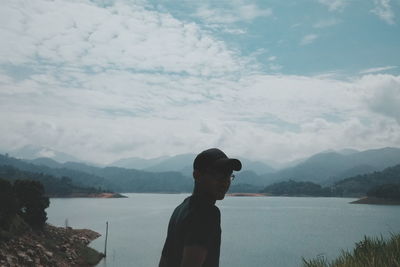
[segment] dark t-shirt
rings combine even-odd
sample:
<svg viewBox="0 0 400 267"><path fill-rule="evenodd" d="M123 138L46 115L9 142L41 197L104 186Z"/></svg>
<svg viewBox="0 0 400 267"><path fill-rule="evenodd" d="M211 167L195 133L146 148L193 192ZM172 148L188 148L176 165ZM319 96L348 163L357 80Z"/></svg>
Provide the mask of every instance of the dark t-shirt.
<svg viewBox="0 0 400 267"><path fill-rule="evenodd" d="M218 267L219 263L221 236L220 217L220 211L216 206L200 196L192 195L184 200L174 211L169 222L167 236L162 253L162 255L166 260L168 267L179 267L181 263L184 246L201 246L207 248L207 255L203 266L208 267Z"/></svg>

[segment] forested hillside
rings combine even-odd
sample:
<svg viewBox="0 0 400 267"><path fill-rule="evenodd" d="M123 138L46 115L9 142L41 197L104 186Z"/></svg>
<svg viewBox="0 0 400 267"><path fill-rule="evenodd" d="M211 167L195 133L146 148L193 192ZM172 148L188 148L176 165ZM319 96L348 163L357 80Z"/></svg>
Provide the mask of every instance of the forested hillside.
<svg viewBox="0 0 400 267"><path fill-rule="evenodd" d="M400 164L395 166L387 168L380 172L375 172L368 174L363 175L359 175L345 179L334 184L332 187L336 195L343 196L359 196L366 195L368 191L375 187L387 184L400 184Z"/></svg>
<svg viewBox="0 0 400 267"><path fill-rule="evenodd" d="M70 178L73 184L82 187L91 187L118 192L191 192L193 185L193 179L184 176L178 172L165 172L155 173L142 171L138 170L113 167L100 168L79 163L71 163L59 164L52 162L53 166L60 166L52 168L42 165L36 165L4 155L0 155L0 166L11 166L22 171L27 171L33 173L38 173L60 178L65 177Z"/></svg>
<svg viewBox="0 0 400 267"><path fill-rule="evenodd" d="M282 182L275 183L266 187L262 190L260 192L273 195L302 196L325 196L348 197L357 197L369 195L379 197L383 197L385 196L391 198L398 196L400 188L400 164L393 167L387 168L380 172L375 172L368 174L350 177L340 181L331 186L323 187L322 186L311 182L295 181L291 180Z"/></svg>
<svg viewBox="0 0 400 267"><path fill-rule="evenodd" d="M84 187L73 184L72 179L68 177L63 177L59 178L51 175L40 173L29 172L20 170L12 166L2 165L0 168L0 178L12 182L19 180L30 180L39 182L43 185L46 196L69 196L75 194L95 194L104 192L101 189L92 187Z"/></svg>

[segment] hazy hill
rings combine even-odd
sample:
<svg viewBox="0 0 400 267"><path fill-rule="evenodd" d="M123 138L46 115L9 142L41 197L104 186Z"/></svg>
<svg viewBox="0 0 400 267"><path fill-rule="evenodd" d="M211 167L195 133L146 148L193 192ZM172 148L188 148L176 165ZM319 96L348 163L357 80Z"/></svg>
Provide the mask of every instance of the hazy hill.
<svg viewBox="0 0 400 267"><path fill-rule="evenodd" d="M161 157L150 159L145 159L137 157L130 157L132 158L127 158L121 159L111 163L107 165L111 166L118 167L130 169L139 169L139 170L147 168L157 164L168 158L169 157Z"/></svg>
<svg viewBox="0 0 400 267"><path fill-rule="evenodd" d="M50 158L58 162L66 162L68 161L81 162L81 160L73 156L59 151L53 150L53 149L40 146L28 145L27 145L23 147L9 152L9 155L20 159L27 159L46 158Z"/></svg>
<svg viewBox="0 0 400 267"><path fill-rule="evenodd" d="M152 159L143 159L135 157L132 158L122 159L112 163L108 166L129 168L130 169L135 169L144 170L152 172L157 172L174 171L181 172L183 175L191 177L193 169L193 162L197 154L180 154L175 156L169 157L163 157ZM240 159L243 165L243 170L248 170L253 172L259 175L261 174L270 173L276 170L269 165L259 161L254 161L243 158Z"/></svg>
<svg viewBox="0 0 400 267"><path fill-rule="evenodd" d="M33 163L35 165L39 165L46 166L52 168L61 168L65 166L61 163L50 158L44 157L40 157L42 158L38 158L30 160L24 160L29 163Z"/></svg>
<svg viewBox="0 0 400 267"><path fill-rule="evenodd" d="M309 181L324 185L328 185L334 182L352 175L364 174L373 171L380 171L386 168L400 163L400 148L382 148L347 154L343 154L335 152L330 152L317 154L309 158L296 166L278 171L276 173L264 175L265 180L276 182L285 180L304 181Z"/></svg>
<svg viewBox="0 0 400 267"><path fill-rule="evenodd" d="M262 176L257 175L255 172L247 170L243 170L245 171L241 171L235 174L236 176L235 181L233 182L240 184L246 184L258 186L265 186L269 181L267 180Z"/></svg>
<svg viewBox="0 0 400 267"><path fill-rule="evenodd" d="M143 170L154 172L173 171L183 172L182 171L188 166L192 166L194 160L196 156L195 154L182 154L170 157L169 157L154 165L148 167Z"/></svg>

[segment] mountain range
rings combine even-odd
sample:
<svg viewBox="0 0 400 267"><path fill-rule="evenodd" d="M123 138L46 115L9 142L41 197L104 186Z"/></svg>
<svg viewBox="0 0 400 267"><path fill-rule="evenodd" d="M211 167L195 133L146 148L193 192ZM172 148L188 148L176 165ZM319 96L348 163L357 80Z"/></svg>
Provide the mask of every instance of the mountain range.
<svg viewBox="0 0 400 267"><path fill-rule="evenodd" d="M400 148L385 147L387 148L374 149L346 154L335 152L325 152L314 155L295 166L278 171L274 173L266 174L262 176L268 184L269 183L286 180L303 181L308 181L323 185L330 185L339 180L352 176L369 173L375 171L380 171L388 167L400 164Z"/></svg>
<svg viewBox="0 0 400 267"><path fill-rule="evenodd" d="M120 192L190 192L193 185L192 174L192 164L195 154L183 154L177 156L152 159L131 158L118 161L111 164L116 166L99 167L79 162L59 162L51 158L45 157L21 160L8 156L0 156L0 165L10 165L23 170L33 172L39 172L59 177L66 176L71 178L73 182L85 186L93 186ZM374 149L363 151L350 150L332 151L325 151L299 161L297 165L279 170L274 169L266 164L241 158L243 169L236 174L237 178L232 184L232 190L237 191L243 190L248 191L255 191L273 183L290 180L297 181L310 181L325 186L332 185L336 182L345 178L369 173L382 170L400 163L400 148L385 147L387 148ZM137 166L135 168L129 166Z"/></svg>

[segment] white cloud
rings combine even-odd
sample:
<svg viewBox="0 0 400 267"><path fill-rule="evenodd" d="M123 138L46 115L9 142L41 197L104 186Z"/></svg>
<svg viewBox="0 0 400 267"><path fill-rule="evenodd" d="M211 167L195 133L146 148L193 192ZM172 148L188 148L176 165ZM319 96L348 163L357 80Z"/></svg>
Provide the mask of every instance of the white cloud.
<svg viewBox="0 0 400 267"><path fill-rule="evenodd" d="M176 73L188 73L192 75L219 75L238 70L241 63L235 53L231 51L221 42L206 34L196 25L192 23L182 23L169 15L147 10L135 4L118 3L107 8L101 8L89 2L63 2L35 1L28 4L20 2L12 3L3 3L5 12L0 32L4 39L0 46L0 62L18 64L36 63L38 58L48 64L61 64L73 67L80 66L86 66L106 68L131 69L138 71L156 71Z"/></svg>
<svg viewBox="0 0 400 267"><path fill-rule="evenodd" d="M318 0L318 2L324 5L328 6L329 10L332 11L340 11L344 9L344 8L347 4L348 0Z"/></svg>
<svg viewBox="0 0 400 267"><path fill-rule="evenodd" d="M392 1L388 0L374 0L374 2L375 8L370 11L375 14L381 19L387 23L390 24L395 24L395 15L391 7L390 2Z"/></svg>
<svg viewBox="0 0 400 267"><path fill-rule="evenodd" d="M309 35L305 35L300 42L300 45L307 45L313 43L318 37L318 35L314 34L307 34Z"/></svg>
<svg viewBox="0 0 400 267"><path fill-rule="evenodd" d="M79 80L83 87L65 89L62 84L46 83L42 80L34 93L20 91L14 95L1 90L0 99L0 122L8 127L1 131L2 146L8 148L31 144L46 146L89 160L103 163L130 156L152 157L198 151L206 147L218 146L237 155L247 156L260 159L288 160L306 156L333 147L345 148L349 146L362 149L372 146L400 145L400 137L393 132L400 130L400 124L393 124L396 112L395 103L391 104L392 110L380 110L387 102L386 94L390 93L393 100L397 92L388 89L399 85L399 76L366 76L352 82L344 82L333 79L278 75L246 75L239 78L222 78L206 79L199 77L172 76L165 74L134 74L127 72L106 71L95 75L67 72L74 79ZM5 81L2 88L25 87L24 82L12 83ZM382 96L377 93L384 83L388 91ZM39 81L32 81L31 85L39 84ZM370 82L375 77L378 82Z"/></svg>
<svg viewBox="0 0 400 267"><path fill-rule="evenodd" d="M365 89L364 97L368 108L377 113L386 116L390 118L394 118L400 125L400 77L393 76L389 75L380 74L376 75L367 75L362 78L359 83L361 87Z"/></svg>
<svg viewBox="0 0 400 267"><path fill-rule="evenodd" d="M224 8L208 5L210 4L203 5L198 8L195 15L196 16L209 23L225 24L229 24L241 21L249 22L259 17L268 17L272 15L272 9L262 9L257 6L253 4L246 4L241 1L233 1L231 4Z"/></svg>
<svg viewBox="0 0 400 267"><path fill-rule="evenodd" d="M386 67L382 67L370 68L360 71L360 74L366 74L380 72L393 69L397 68L397 66L384 66Z"/></svg>
<svg viewBox="0 0 400 267"><path fill-rule="evenodd" d="M136 3L131 6L126 1L103 9L89 2L51 2L43 1L25 2L11 1L3 4L6 17L2 17L2 31L7 37L1 44L0 61L3 66L12 64L13 72L5 68L0 68L0 148L8 150L28 144L33 144L68 153L85 160L103 163L130 156L153 157L200 151L206 147L219 146L228 153L264 160L284 161L306 156L326 149L351 147L361 149L383 146L400 146L400 125L397 114L399 76L387 75L368 75L349 81L342 81L330 76L309 77L284 75L267 75L258 71L249 61L203 30L197 24L181 22L170 15L149 10ZM272 55L267 63L276 68L276 58ZM24 74L16 77L19 69L24 69ZM310 36L306 42L312 42L317 36ZM260 56L268 50L258 50Z"/></svg>

